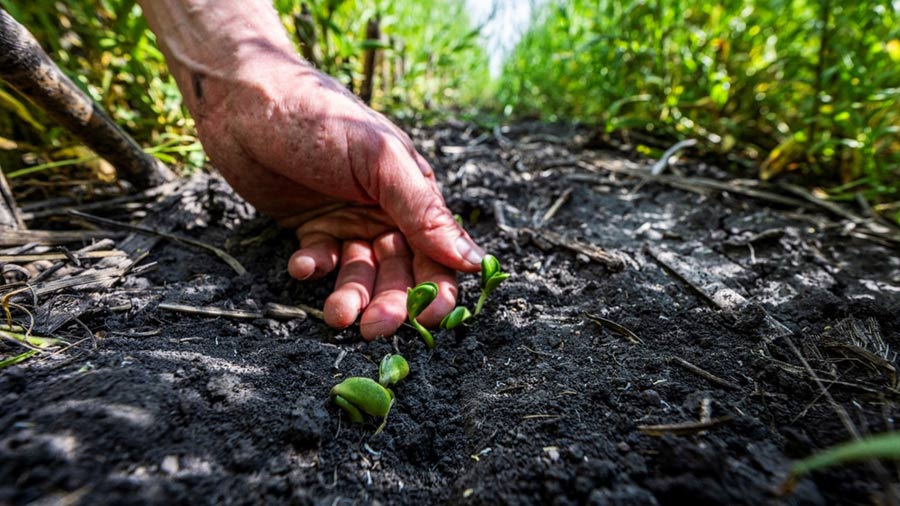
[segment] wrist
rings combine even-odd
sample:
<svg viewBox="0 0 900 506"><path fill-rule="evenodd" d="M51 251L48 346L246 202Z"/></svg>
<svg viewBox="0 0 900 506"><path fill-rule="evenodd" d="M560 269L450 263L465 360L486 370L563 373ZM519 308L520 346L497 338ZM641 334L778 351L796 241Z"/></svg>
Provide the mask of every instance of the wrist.
<svg viewBox="0 0 900 506"><path fill-rule="evenodd" d="M270 0L139 0L149 25L156 35L159 46L165 55L170 70L182 91L187 106L195 116L210 102L219 102L229 85L237 81L251 79L261 66L268 66L276 62L303 65Z"/></svg>

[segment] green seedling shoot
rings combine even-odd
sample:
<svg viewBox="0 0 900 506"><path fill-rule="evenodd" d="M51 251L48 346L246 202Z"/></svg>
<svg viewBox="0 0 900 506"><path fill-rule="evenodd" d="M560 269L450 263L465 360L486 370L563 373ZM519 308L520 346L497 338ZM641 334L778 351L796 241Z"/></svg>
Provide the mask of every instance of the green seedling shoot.
<svg viewBox="0 0 900 506"><path fill-rule="evenodd" d="M425 282L408 289L407 307L409 322L419 333L429 349L434 348L434 339L430 332L415 320L436 298L438 293L438 287L436 283L430 282Z"/></svg>
<svg viewBox="0 0 900 506"><path fill-rule="evenodd" d="M465 306L457 306L440 321L440 328L450 330L460 325L472 317L472 313Z"/></svg>
<svg viewBox="0 0 900 506"><path fill-rule="evenodd" d="M484 256L482 260L481 283L481 294L477 302L474 314L479 315L489 295L505 280L510 277L510 274L502 272L500 264L498 260L495 256L489 254Z"/></svg>
<svg viewBox="0 0 900 506"><path fill-rule="evenodd" d="M405 378L409 372L409 365L403 356L388 354L383 358L379 367L379 382L363 377L350 377L333 387L330 393L333 403L345 411L353 423L364 423L363 413L384 419L374 434L379 434L386 424L388 414L393 405L395 397L394 392L385 387L395 384Z"/></svg>
<svg viewBox="0 0 900 506"><path fill-rule="evenodd" d="M409 366L405 358L400 355L387 354L382 360L379 367L379 384L385 387L395 384L405 378L409 373Z"/></svg>
<svg viewBox="0 0 900 506"><path fill-rule="evenodd" d="M842 444L826 449L819 453L797 462L792 466L788 480L781 486L785 492L790 491L799 479L808 473L837 465L869 459L885 459L900 460L900 433L894 432L888 432L867 437L863 439Z"/></svg>
<svg viewBox="0 0 900 506"><path fill-rule="evenodd" d="M363 423L364 419L362 413L366 413L372 416L385 418L378 430L378 433L383 427L394 400L393 392L370 378L358 377L350 377L333 387L330 393L334 403L348 414L353 423Z"/></svg>

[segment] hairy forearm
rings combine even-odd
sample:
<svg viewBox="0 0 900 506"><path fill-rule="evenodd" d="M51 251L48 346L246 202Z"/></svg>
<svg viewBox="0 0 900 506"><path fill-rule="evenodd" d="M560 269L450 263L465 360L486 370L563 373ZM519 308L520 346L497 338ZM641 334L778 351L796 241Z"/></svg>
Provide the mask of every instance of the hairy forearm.
<svg viewBox="0 0 900 506"><path fill-rule="evenodd" d="M216 94L216 84L240 79L252 70L254 62L272 58L301 62L270 0L138 0L150 27L156 35L158 43L166 58L171 71L183 92L189 109L195 112L204 93L204 83L213 84L207 91Z"/></svg>

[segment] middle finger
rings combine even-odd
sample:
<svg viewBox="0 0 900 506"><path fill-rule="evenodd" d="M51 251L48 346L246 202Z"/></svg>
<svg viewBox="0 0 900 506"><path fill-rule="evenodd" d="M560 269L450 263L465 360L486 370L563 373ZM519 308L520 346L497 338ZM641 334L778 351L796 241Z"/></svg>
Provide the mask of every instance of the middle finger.
<svg viewBox="0 0 900 506"><path fill-rule="evenodd" d="M403 236L398 230L382 235L374 241L373 247L378 267L373 300L363 314L360 324L362 336L367 340L394 334L407 317L406 306L406 291L413 281L410 251Z"/></svg>
<svg viewBox="0 0 900 506"><path fill-rule="evenodd" d="M343 243L341 259L341 264L334 291L326 300L324 308L324 316L327 324L336 328L345 328L354 322L362 309L366 307L370 301L375 279L376 263L371 245L368 241L348 240Z"/></svg>

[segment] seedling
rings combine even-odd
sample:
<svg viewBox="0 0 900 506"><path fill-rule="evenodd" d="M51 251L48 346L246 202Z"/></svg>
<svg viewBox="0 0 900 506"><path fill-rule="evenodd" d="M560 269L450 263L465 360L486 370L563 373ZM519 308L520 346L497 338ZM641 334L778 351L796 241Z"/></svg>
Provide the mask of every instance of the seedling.
<svg viewBox="0 0 900 506"><path fill-rule="evenodd" d="M502 272L498 259L494 256L489 254L484 256L482 260L481 283L481 294L477 302L474 314L479 315L487 298L503 281L510 277L510 274Z"/></svg>
<svg viewBox="0 0 900 506"><path fill-rule="evenodd" d="M393 392L370 378L358 377L350 377L333 387L330 393L335 404L346 412L353 423L363 423L363 412L376 417L386 418L392 406L394 399Z"/></svg>
<svg viewBox="0 0 900 506"><path fill-rule="evenodd" d="M894 432L888 432L867 437L863 439L842 444L829 448L796 463L792 466L788 479L782 486L783 491L787 492L792 490L797 481L803 476L811 472L837 465L868 459L887 459L900 460L900 433Z"/></svg>
<svg viewBox="0 0 900 506"><path fill-rule="evenodd" d="M354 377L348 378L332 388L330 393L333 402L347 413L353 423L364 423L363 413L383 418L382 422L374 434L380 433L387 421L387 417L395 398L394 394L387 386L395 384L405 378L409 372L409 365L403 356L388 354L383 358L379 367L379 382L363 377Z"/></svg>
<svg viewBox="0 0 900 506"><path fill-rule="evenodd" d="M440 328L450 330L460 325L472 317L472 313L464 306L457 306L440 321Z"/></svg>
<svg viewBox="0 0 900 506"><path fill-rule="evenodd" d="M387 354L382 360L379 367L379 379L378 383L384 387L387 387L400 381L408 375L409 371L409 366L406 360L400 355Z"/></svg>
<svg viewBox="0 0 900 506"><path fill-rule="evenodd" d="M407 308L408 316L410 324L418 331L426 345L430 349L434 347L434 339L430 332L415 320L435 299L438 293L438 287L436 283L430 282L425 282L408 289Z"/></svg>

